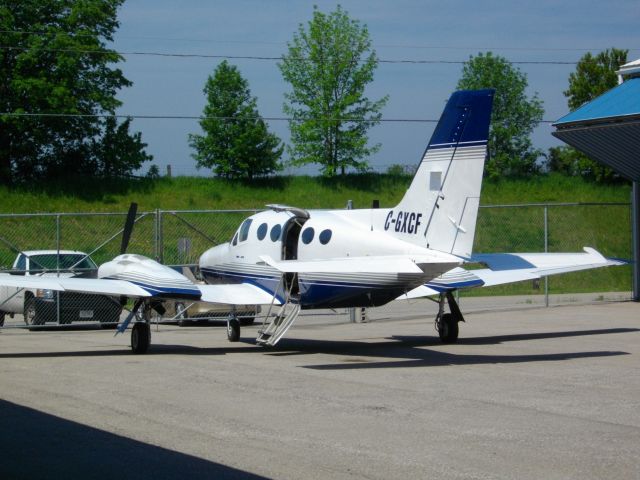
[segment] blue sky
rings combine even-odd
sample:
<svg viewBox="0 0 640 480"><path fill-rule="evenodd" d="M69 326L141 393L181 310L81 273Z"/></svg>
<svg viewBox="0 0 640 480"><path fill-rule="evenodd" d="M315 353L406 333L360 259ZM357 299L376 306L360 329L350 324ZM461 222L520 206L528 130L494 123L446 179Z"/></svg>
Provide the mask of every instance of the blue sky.
<svg viewBox="0 0 640 480"><path fill-rule="evenodd" d="M546 61L575 62L587 51L596 52L612 47L629 49L629 60L640 58L640 3L632 1L470 1L346 0L342 1L218 0L214 2L199 1L129 0L119 10L120 27L114 38L114 49L123 52L153 52L186 54L277 57L286 52L286 44L301 23L305 24L311 19L314 3L324 12L333 11L338 3L354 18L367 25L375 49L380 59L465 61L471 55L490 50L512 61ZM204 106L203 85L221 59L127 55L120 67L134 85L119 94L123 104L118 113L137 115L200 115ZM367 95L373 100L389 94L389 101L383 112L383 118L437 119L449 95L454 91L462 69L460 64L383 64L379 66ZM197 174L187 138L189 133L201 133L196 120L135 119L132 128L141 132L155 163L163 170L171 163L174 174ZM370 143L381 143L383 148L369 161L375 170L383 171L391 164L416 165L434 128L433 123L383 123L370 130ZM289 87L281 78L275 60L230 60L248 81L253 95L257 97L259 110L264 117L282 117L283 92ZM573 65L517 65L528 77L530 94L537 93L544 103L546 120L556 120L568 112L564 91ZM549 134L554 128L543 123L533 134L534 145L544 149L561 143ZM287 121L272 121L269 128L287 143L289 137ZM313 173L313 169L304 171L289 169L291 173Z"/></svg>

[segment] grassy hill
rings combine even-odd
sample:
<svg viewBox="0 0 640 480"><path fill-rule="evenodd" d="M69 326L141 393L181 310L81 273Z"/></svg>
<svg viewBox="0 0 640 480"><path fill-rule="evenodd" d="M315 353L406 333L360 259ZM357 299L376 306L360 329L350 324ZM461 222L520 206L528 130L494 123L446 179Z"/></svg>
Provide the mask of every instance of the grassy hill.
<svg viewBox="0 0 640 480"><path fill-rule="evenodd" d="M410 177L375 174L362 174L328 179L304 176L278 177L271 179L259 179L252 182L230 181L216 178L186 177L113 181L108 182L84 179L18 188L0 187L0 213L73 212L109 212L126 210L130 202L137 201L141 210L168 209L228 209L259 208L268 203L281 203L306 208L344 208L348 199L353 201L356 209L369 207L373 199L378 199L382 207L395 205L401 198L410 182ZM507 180L496 182L484 181L481 201L482 205L549 202L628 202L630 198L630 187L625 185L600 186L577 178L570 178L559 175L551 175L528 180Z"/></svg>

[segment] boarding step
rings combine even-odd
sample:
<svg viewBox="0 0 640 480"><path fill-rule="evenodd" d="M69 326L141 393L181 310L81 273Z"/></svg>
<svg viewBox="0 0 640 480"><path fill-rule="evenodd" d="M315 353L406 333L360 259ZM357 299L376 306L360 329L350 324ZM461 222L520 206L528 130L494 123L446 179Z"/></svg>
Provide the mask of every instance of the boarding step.
<svg viewBox="0 0 640 480"><path fill-rule="evenodd" d="M263 329L258 332L256 343L267 346L275 346L284 335L298 317L300 310L300 304L289 304L291 303L283 305L278 313L271 323L270 323Z"/></svg>

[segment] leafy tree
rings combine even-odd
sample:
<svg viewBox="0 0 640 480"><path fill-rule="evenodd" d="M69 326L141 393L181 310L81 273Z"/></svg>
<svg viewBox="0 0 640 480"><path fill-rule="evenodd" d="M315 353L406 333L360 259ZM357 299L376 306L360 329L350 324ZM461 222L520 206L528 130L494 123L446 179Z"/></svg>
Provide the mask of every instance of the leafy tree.
<svg viewBox="0 0 640 480"><path fill-rule="evenodd" d="M278 163L283 151L280 139L275 135L269 132L265 123L260 117L256 105L256 98L251 96L247 81L241 75L237 67L229 64L225 59L215 70L213 75L208 77L204 90L207 99L200 125L205 135L189 134L190 145L197 151L192 156L196 159L198 168L203 167L212 168L217 175L229 178L252 178L257 175L273 173L281 167Z"/></svg>
<svg viewBox="0 0 640 480"><path fill-rule="evenodd" d="M578 63L575 71L569 75L569 88L563 92L567 99L568 107L573 110L596 98L617 85L617 70L626 63L628 50L621 50L613 48L604 51L594 56L590 53L585 54ZM612 169L591 159L582 153L569 146L551 147L548 156L547 164L549 171L558 171L571 176L582 176L600 182L612 181L620 178Z"/></svg>
<svg viewBox="0 0 640 480"><path fill-rule="evenodd" d="M152 156L145 153L144 148L148 145L142 142L140 131L133 134L129 132L131 118L127 118L125 121L118 125L115 118L109 116L105 121L103 137L94 144L94 149L97 153L96 157L100 159L95 168L94 172L100 176L109 177L123 176L141 168L143 163L152 160Z"/></svg>
<svg viewBox="0 0 640 480"><path fill-rule="evenodd" d="M95 174L127 173L151 157L144 153L139 134L130 138L128 120L118 127L114 120L97 116L113 114L122 103L115 97L118 89L132 85L113 64L123 59L105 46L119 25L116 18L117 10L124 0L5 0L0 6L0 71L0 111L15 115L0 115L0 183L10 183L83 171ZM108 144L115 134L129 149L125 152L113 152L113 146ZM106 150L118 157L118 167L114 170L107 164L110 160L100 156ZM58 116L14 116L24 114L53 114Z"/></svg>
<svg viewBox="0 0 640 480"><path fill-rule="evenodd" d="M284 112L292 118L289 123L292 145L287 148L293 165L320 164L324 175L331 176L340 171L343 175L348 166L364 172L368 166L365 158L379 150L380 145L368 146L367 130L379 122L381 116L380 111L386 103L388 96L376 101L369 100L364 94L365 88L372 80L378 61L375 53L372 49L367 27L352 19L339 5L333 13L325 14L314 7L313 17L306 28L301 24L288 46L288 51L279 64L283 77L291 86L291 92L285 94Z"/></svg>
<svg viewBox="0 0 640 480"><path fill-rule="evenodd" d="M578 108L585 103L594 99L617 85L617 76L616 72L623 64L627 63L627 58L628 50L621 50L613 48L604 51L594 56L590 53L586 53L579 61L574 72L570 73L569 78L569 87L564 93L568 100L568 107L573 110Z"/></svg>
<svg viewBox="0 0 640 480"><path fill-rule="evenodd" d="M541 150L532 148L531 133L541 120L544 112L541 101L536 94L529 98L525 95L528 84L526 75L504 58L488 52L486 54L480 53L465 63L461 77L457 85L457 89L471 89L494 88L495 92L488 148L489 157L485 165L485 175L492 178L503 176L513 177L530 175L538 170L537 160L542 154Z"/></svg>

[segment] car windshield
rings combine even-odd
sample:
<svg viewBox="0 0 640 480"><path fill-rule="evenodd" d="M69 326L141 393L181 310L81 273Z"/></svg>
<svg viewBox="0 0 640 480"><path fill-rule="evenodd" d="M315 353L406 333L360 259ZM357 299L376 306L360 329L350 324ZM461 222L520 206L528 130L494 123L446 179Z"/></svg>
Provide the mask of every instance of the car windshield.
<svg viewBox="0 0 640 480"><path fill-rule="evenodd" d="M34 272L46 270L55 270L59 268L62 270L67 270L72 269L76 271L81 270L90 270L98 268L91 258L83 254L61 254L59 255L55 254L42 254L29 256L30 262L30 271Z"/></svg>

